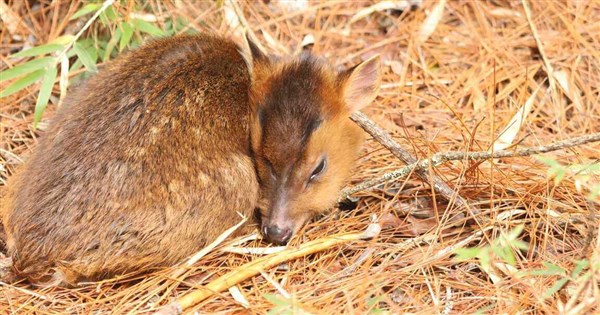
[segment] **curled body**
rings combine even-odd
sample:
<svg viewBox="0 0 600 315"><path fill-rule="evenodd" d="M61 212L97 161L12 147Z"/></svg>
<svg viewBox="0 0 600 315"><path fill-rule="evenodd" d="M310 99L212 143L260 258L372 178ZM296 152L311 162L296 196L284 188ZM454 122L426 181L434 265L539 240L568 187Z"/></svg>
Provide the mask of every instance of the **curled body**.
<svg viewBox="0 0 600 315"><path fill-rule="evenodd" d="M239 220L238 212L250 217L258 208L263 233L274 243L285 243L313 215L332 206L350 170L362 141L362 134L348 119L349 114L372 101L378 86L378 63L373 59L341 74L311 55L279 58L268 57L249 41L239 44L218 36L199 34L160 39L119 57L68 95L29 160L10 181L8 195L3 199L2 219L7 236L7 245L17 274L37 283L73 285L80 281L96 280L123 273L173 265L197 251Z"/></svg>

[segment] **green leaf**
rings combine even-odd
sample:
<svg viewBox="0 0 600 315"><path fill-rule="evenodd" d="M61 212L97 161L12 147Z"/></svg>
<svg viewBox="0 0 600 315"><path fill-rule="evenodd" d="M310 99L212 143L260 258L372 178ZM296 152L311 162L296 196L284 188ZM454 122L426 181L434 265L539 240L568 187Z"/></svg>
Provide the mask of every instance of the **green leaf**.
<svg viewBox="0 0 600 315"><path fill-rule="evenodd" d="M565 169L556 169L555 171L554 184L557 185L563 180L566 174L566 173Z"/></svg>
<svg viewBox="0 0 600 315"><path fill-rule="evenodd" d="M528 274L535 276L564 276L565 274L563 270L545 269L537 269L529 272Z"/></svg>
<svg viewBox="0 0 600 315"><path fill-rule="evenodd" d="M581 271L589 266L589 262L586 260L581 260L576 263L576 267L575 268L571 274L572 277L575 278L581 273Z"/></svg>
<svg viewBox="0 0 600 315"><path fill-rule="evenodd" d="M86 48L85 49L91 57L95 65L97 63L99 54L97 48L94 46L89 46Z"/></svg>
<svg viewBox="0 0 600 315"><path fill-rule="evenodd" d="M568 278L563 278L561 279L560 279L551 287L544 292L543 297L545 299L549 298L550 297L559 290L568 282Z"/></svg>
<svg viewBox="0 0 600 315"><path fill-rule="evenodd" d="M129 43L132 37L134 31L133 26L126 22L122 22L120 26L122 30L122 33L119 44L119 50L122 51Z"/></svg>
<svg viewBox="0 0 600 315"><path fill-rule="evenodd" d="M45 72L43 69L41 69L31 73L16 81L9 86L5 89L0 92L0 98L6 97L10 95L23 89L39 80L43 76Z"/></svg>
<svg viewBox="0 0 600 315"><path fill-rule="evenodd" d="M75 13L69 20L73 20L90 13L93 12L94 12L101 8L101 4L88 4L86 5Z"/></svg>
<svg viewBox="0 0 600 315"><path fill-rule="evenodd" d="M11 55L12 58L23 57L29 57L43 55L50 53L56 52L57 51L63 49L64 45L56 44L49 43L49 44L42 45L34 47L31 48Z"/></svg>
<svg viewBox="0 0 600 315"><path fill-rule="evenodd" d="M283 297L278 295L264 294L263 297L270 302L276 306L288 306L290 305L290 301L289 301Z"/></svg>
<svg viewBox="0 0 600 315"><path fill-rule="evenodd" d="M110 23L107 17L105 12L104 12L100 14L98 18L100 19L101 24L105 27L107 27L109 24Z"/></svg>
<svg viewBox="0 0 600 315"><path fill-rule="evenodd" d="M505 247L496 246L492 247L493 252L503 261L507 263L512 266L515 266L516 262L515 256L514 255L510 247Z"/></svg>
<svg viewBox="0 0 600 315"><path fill-rule="evenodd" d="M367 301L366 305L369 310L369 314L377 314L381 312L378 307L379 303L384 300L385 296L386 295L380 295L382 296L377 296L373 297Z"/></svg>
<svg viewBox="0 0 600 315"><path fill-rule="evenodd" d="M73 47L74 50L81 61L88 71L95 72L97 72L97 68L95 62L95 61L85 48L80 44L76 42Z"/></svg>
<svg viewBox="0 0 600 315"><path fill-rule="evenodd" d="M50 67L44 75L42 83L37 100L35 108L34 119L34 129L41 119L43 113L48 103L57 74L57 67Z"/></svg>
<svg viewBox="0 0 600 315"><path fill-rule="evenodd" d="M507 240L510 241L516 240L522 232L524 228L524 225L518 225L509 232L506 237Z"/></svg>
<svg viewBox="0 0 600 315"><path fill-rule="evenodd" d="M562 268L554 264L548 262L544 262L544 267L546 267L546 269L537 270L533 270L531 273L532 275L541 276L564 276L568 273Z"/></svg>
<svg viewBox="0 0 600 315"><path fill-rule="evenodd" d="M82 64L81 60L78 59L70 66L69 73L71 73L81 68L82 66Z"/></svg>
<svg viewBox="0 0 600 315"><path fill-rule="evenodd" d="M114 21L117 19L117 16L112 6L110 6L106 8L106 10L102 13L106 14L106 17L111 20Z"/></svg>
<svg viewBox="0 0 600 315"><path fill-rule="evenodd" d="M561 164L555 160L551 158L539 155L534 157L536 158L536 159L545 164L551 167L556 167L561 166Z"/></svg>
<svg viewBox="0 0 600 315"><path fill-rule="evenodd" d="M511 245L516 248L523 250L527 250L529 247L530 246L526 243L522 241L518 240L513 240L512 242L511 240Z"/></svg>
<svg viewBox="0 0 600 315"><path fill-rule="evenodd" d="M472 259L476 257L480 254L482 250L479 248L474 247L472 248L457 248L455 251L456 254L455 258L456 260L463 261Z"/></svg>
<svg viewBox="0 0 600 315"><path fill-rule="evenodd" d="M121 29L117 28L115 33L107 44L106 47L104 54L102 57L103 62L109 61L108 60L117 44L122 34Z"/></svg>
<svg viewBox="0 0 600 315"><path fill-rule="evenodd" d="M589 194L587 198L592 201L599 197L600 195L600 185L594 185L591 189Z"/></svg>
<svg viewBox="0 0 600 315"><path fill-rule="evenodd" d="M71 42L75 39L75 36L73 35L65 35L58 37L51 41L49 44L56 44L64 46Z"/></svg>
<svg viewBox="0 0 600 315"><path fill-rule="evenodd" d="M25 63L18 65L14 67L1 72L0 75L0 82L12 79L32 72L46 67L51 63L55 61L55 58L49 57L44 57L42 58L34 59Z"/></svg>
<svg viewBox="0 0 600 315"><path fill-rule="evenodd" d="M164 34L163 30L162 30L156 26L150 23L140 19L133 19L133 24L135 28L145 33L149 34L153 36L163 36Z"/></svg>

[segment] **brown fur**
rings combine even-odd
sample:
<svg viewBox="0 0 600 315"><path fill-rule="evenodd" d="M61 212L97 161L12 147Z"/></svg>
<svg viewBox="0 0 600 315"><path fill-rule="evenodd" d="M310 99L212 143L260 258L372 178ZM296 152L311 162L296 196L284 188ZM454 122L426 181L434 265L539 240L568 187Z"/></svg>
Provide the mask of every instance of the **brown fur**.
<svg viewBox="0 0 600 315"><path fill-rule="evenodd" d="M9 250L17 273L35 282L51 281L72 284L82 280L94 280L117 274L176 264L201 248L239 220L238 212L249 216L256 207L260 208L264 222L268 222L274 185L265 165L266 160L289 178L285 185L289 201L285 216L294 225L294 232L313 215L331 206L349 173L362 139L361 131L347 118L355 108L346 105L350 89L354 98L376 91L375 87L357 92L352 82L371 82L348 79L362 76L355 69L341 75L310 56L285 59L267 58L251 44L238 47L232 41L209 35L196 35L161 39L118 58L68 96L33 155L18 175L11 180L11 193L5 199L2 212ZM305 182L324 153L328 156L327 172L306 187Z"/></svg>
<svg viewBox="0 0 600 315"><path fill-rule="evenodd" d="M66 282L71 283L85 279L96 279L120 273L175 264L202 247L240 219L236 211L250 216L255 204L258 189L249 145L248 94L250 75L236 45L216 37L203 35L176 37L157 41L117 59L69 96L22 172L19 180L12 182L14 199L3 220L8 236L8 247L18 273L35 281L45 281L49 270L53 267Z"/></svg>

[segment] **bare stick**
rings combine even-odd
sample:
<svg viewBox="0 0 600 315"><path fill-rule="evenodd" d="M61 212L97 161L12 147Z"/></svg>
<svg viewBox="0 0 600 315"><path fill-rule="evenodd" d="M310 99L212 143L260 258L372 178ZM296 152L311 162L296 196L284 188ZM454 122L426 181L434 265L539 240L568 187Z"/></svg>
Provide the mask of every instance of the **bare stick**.
<svg viewBox="0 0 600 315"><path fill-rule="evenodd" d="M600 141L600 132L588 135L556 142L552 144L515 150L503 150L492 152L485 151L477 152L464 152L454 151L442 153L438 153L429 159L417 161L394 171L383 174L381 177L374 179L365 181L351 188L343 190L341 200L345 199L352 194L361 191L370 189L381 184L410 174L413 170L426 169L431 166L436 166L448 161L457 160L483 160L493 158L498 158L527 156L535 154L550 152Z"/></svg>
<svg viewBox="0 0 600 315"><path fill-rule="evenodd" d="M351 117L351 119L396 156L406 164L412 164L417 162L417 159L404 149L382 128L376 124L361 112L356 112ZM456 199L460 205L468 207L466 200L445 183L444 180L434 174L430 177L426 169L420 168L415 170L415 173L424 181L432 184L434 190L440 194L446 199L452 201L456 195ZM345 195L346 198L349 195Z"/></svg>
<svg viewBox="0 0 600 315"><path fill-rule="evenodd" d="M298 247L291 247L281 252L260 258L243 265L232 271L212 281L202 288L193 291L181 297L164 307L155 314L166 315L181 314L184 310L197 304L206 299L214 294L225 290L232 286L259 274L263 271L278 265L286 261L294 259L321 251L346 242L372 238L379 234L380 228L379 224L371 224L364 233L360 233L336 235L311 241L303 244Z"/></svg>

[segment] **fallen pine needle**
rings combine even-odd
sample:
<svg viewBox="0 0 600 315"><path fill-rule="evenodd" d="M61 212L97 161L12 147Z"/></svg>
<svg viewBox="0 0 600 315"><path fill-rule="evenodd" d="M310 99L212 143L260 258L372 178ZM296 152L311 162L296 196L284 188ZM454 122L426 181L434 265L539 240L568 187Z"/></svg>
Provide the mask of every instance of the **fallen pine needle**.
<svg viewBox="0 0 600 315"><path fill-rule="evenodd" d="M284 251L267 256L262 257L239 267L237 269L218 278L209 283L204 287L191 292L165 306L154 314L161 315L166 315L181 314L184 310L201 302L216 293L226 290L231 287L258 274L262 271L273 267L284 262L325 250L334 246L351 241L369 239L378 235L381 228L378 224L370 224L366 231L362 233L345 234L332 236L311 241L303 244L298 247L291 247Z"/></svg>

